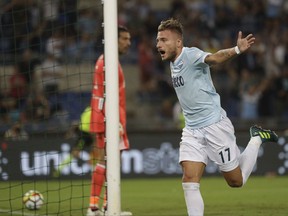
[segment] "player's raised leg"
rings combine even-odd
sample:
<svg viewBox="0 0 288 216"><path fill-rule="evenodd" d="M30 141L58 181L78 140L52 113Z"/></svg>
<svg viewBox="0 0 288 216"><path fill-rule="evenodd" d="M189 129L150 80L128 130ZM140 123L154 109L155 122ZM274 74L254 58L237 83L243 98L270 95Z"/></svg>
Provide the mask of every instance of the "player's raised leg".
<svg viewBox="0 0 288 216"><path fill-rule="evenodd" d="M257 125L253 125L255 126L250 127L250 135L251 137L249 142L245 149L241 154L239 158L239 167L238 167L232 171L228 172L223 172L224 177L229 185L232 187L240 187L244 185L247 181L252 171L257 159L259 149L261 144L267 142L277 142L278 138L277 134L273 131L265 129L263 129ZM240 179L242 175L242 182Z"/></svg>
<svg viewBox="0 0 288 216"><path fill-rule="evenodd" d="M257 125L253 125L255 126L250 127L250 134L251 138L246 148L240 157L239 164L242 171L243 180L243 184L245 184L251 173L256 162L259 148L262 143L271 142L276 142L278 141L278 137L276 133L274 131L263 129Z"/></svg>

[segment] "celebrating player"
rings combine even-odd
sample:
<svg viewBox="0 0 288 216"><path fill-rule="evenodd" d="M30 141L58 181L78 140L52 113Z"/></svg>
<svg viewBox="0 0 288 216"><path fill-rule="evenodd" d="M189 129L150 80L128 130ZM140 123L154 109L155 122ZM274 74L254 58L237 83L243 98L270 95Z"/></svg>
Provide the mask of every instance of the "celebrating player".
<svg viewBox="0 0 288 216"><path fill-rule="evenodd" d="M96 142L99 153L98 154L98 162L96 165L92 175L92 182L90 196L90 204L87 212L87 216L103 215L103 211L100 211L99 207L99 203L101 191L106 178L106 166L104 158L105 156L105 98L104 94L105 86L104 87L105 80L104 59L104 55L101 55L96 62L94 75L92 95L91 106L92 110L91 117L91 121L90 132L95 133L96 135ZM120 117L119 128L120 141L119 146L119 150L121 151L129 148L129 142L126 131L126 108L125 85L125 81L123 71L121 66L119 62L118 68L119 82L119 113ZM131 44L130 39L131 39L130 34L126 27L120 26L118 28L118 49L119 55L126 54ZM106 190L104 193L103 209L107 208L106 203L107 195L106 197Z"/></svg>
<svg viewBox="0 0 288 216"><path fill-rule="evenodd" d="M200 191L200 181L209 158L217 164L229 186L234 187L240 187L244 185L249 177L256 162L258 151L261 143L268 142L277 142L278 138L274 131L269 130L265 130L255 125L250 128L250 134L251 138L246 148L241 154L237 145L233 126L220 104L220 97L213 85L210 73L210 66L222 63L248 50L254 43L256 38L251 34L243 38L241 30L238 34L237 44L234 48L223 49L213 54L205 52L195 47L188 48L183 46L183 25L177 20L172 18L161 22L158 28L157 41L156 47L163 61L166 60L170 61L170 65L172 81L185 118L185 126L182 133L182 137L179 150L179 161L183 170L182 186L184 191L184 195L188 213L189 216L203 216L204 212L204 203Z"/></svg>

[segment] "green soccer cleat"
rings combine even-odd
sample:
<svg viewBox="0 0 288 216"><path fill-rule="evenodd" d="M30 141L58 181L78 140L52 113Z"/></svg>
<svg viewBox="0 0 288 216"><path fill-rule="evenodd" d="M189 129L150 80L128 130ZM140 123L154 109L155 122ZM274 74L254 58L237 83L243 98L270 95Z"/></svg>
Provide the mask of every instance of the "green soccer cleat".
<svg viewBox="0 0 288 216"><path fill-rule="evenodd" d="M262 143L269 142L276 142L278 141L278 137L276 133L273 131L265 129L263 129L259 126L255 125L250 127L250 136L253 137L259 136L261 138L262 142Z"/></svg>

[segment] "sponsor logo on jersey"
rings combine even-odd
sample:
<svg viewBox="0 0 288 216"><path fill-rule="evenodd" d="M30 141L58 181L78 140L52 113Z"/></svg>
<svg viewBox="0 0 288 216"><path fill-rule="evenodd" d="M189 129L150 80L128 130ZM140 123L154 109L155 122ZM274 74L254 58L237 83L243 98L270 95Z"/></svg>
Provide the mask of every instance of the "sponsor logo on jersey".
<svg viewBox="0 0 288 216"><path fill-rule="evenodd" d="M181 76L172 76L172 84L174 88L175 88L179 87L184 86L185 82L184 84L184 78Z"/></svg>

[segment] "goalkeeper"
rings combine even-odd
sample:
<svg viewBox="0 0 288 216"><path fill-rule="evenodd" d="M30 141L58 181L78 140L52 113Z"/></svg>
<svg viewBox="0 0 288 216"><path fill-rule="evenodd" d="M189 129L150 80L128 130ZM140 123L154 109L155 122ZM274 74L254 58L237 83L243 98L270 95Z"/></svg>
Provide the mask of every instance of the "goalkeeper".
<svg viewBox="0 0 288 216"><path fill-rule="evenodd" d="M96 62L93 83L92 97L91 104L91 123L90 132L96 134L96 141L98 150L98 161L92 174L92 180L90 196L90 202L89 207L87 211L87 216L103 215L103 211L100 210L99 207L100 196L103 185L106 180L106 164L104 160L105 156L105 91L105 82L104 59L104 55L101 55ZM119 88L119 117L120 115L119 130L120 140L119 147L119 151L129 149L129 142L126 131L126 107L125 84L125 80L123 71L120 63L118 64ZM131 44L130 39L130 34L126 27L120 26L118 28L118 51L119 55L126 54ZM105 211L107 208L106 202L107 196L106 197L107 190L104 193L104 198L102 206Z"/></svg>
<svg viewBox="0 0 288 216"><path fill-rule="evenodd" d="M77 139L70 155L65 159L62 162L58 167L56 171L53 174L54 177L58 177L61 173L64 168L70 164L73 158L79 158L80 154L80 153L84 148L89 147L93 144L93 140L94 140L92 135L90 131L91 107L89 106L85 108L80 117L80 121L79 125L77 125L75 129L74 127L70 128L74 131L68 131L71 133L76 133Z"/></svg>

